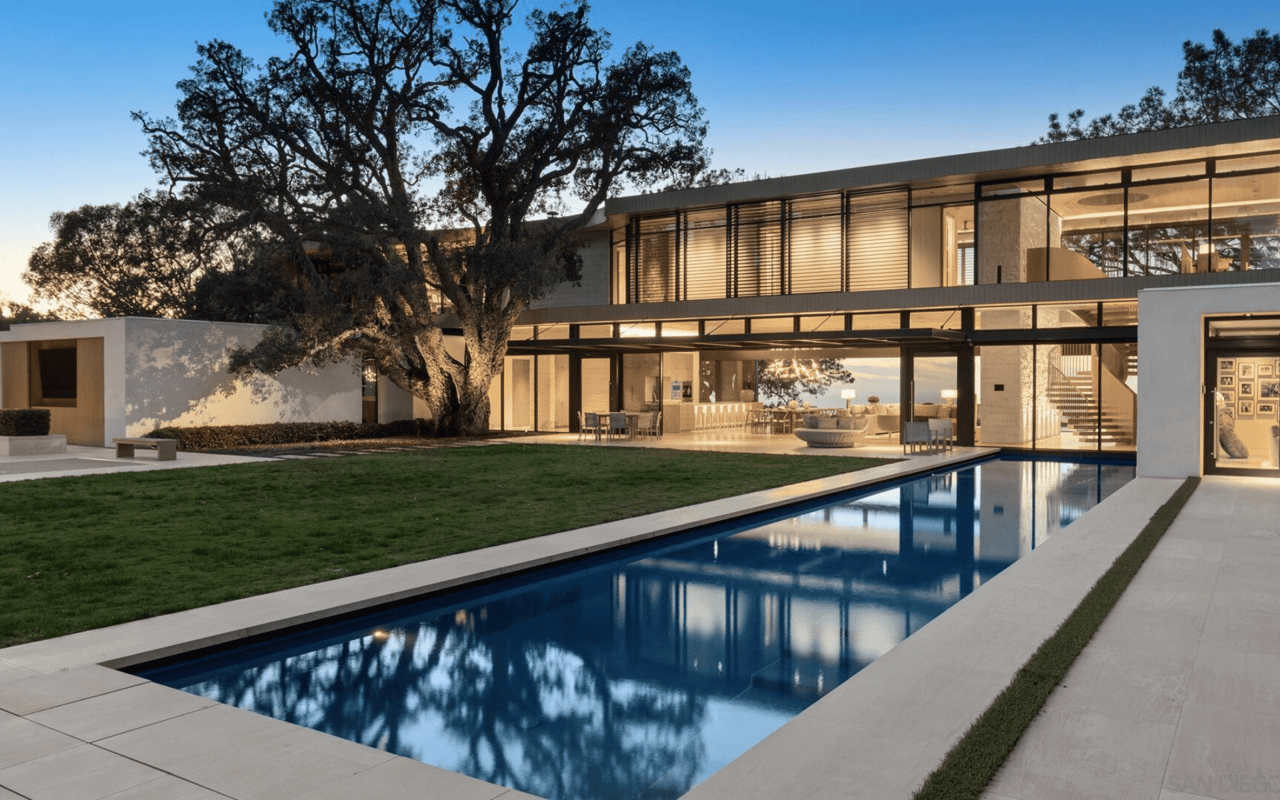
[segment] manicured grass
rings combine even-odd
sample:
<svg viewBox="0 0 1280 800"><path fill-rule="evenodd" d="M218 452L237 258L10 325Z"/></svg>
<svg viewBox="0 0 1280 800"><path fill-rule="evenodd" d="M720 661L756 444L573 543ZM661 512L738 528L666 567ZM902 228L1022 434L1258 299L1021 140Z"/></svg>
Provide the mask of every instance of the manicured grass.
<svg viewBox="0 0 1280 800"><path fill-rule="evenodd" d="M0 646L56 636L594 524L884 464L875 459L682 452L672 450L501 445L215 467L0 483Z"/></svg>
<svg viewBox="0 0 1280 800"><path fill-rule="evenodd" d="M915 794L913 800L960 800L978 798L1079 654L1087 644L1199 484L1199 478L1189 478L1154 515L1138 536L1103 575L1059 629L1040 646L1009 684L976 721Z"/></svg>

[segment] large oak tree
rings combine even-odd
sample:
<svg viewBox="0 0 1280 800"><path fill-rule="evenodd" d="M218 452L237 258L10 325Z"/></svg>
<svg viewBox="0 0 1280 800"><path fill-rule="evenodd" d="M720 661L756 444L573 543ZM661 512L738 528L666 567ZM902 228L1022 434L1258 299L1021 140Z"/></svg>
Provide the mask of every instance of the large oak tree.
<svg viewBox="0 0 1280 800"><path fill-rule="evenodd" d="M562 281L580 277L573 237L622 183L638 189L674 179L687 181L706 165L704 116L692 92L690 76L676 54L636 44L612 62L608 34L590 24L584 0L555 11L532 10L518 27L515 0L278 0L267 21L290 51L259 66L226 41L202 44L192 77L182 82L176 120L136 114L147 134L152 164L189 198L233 211L246 226L262 226L282 243L307 302L285 325L274 326L257 348L234 359L235 368L270 370L357 354L374 358L381 373L425 401L444 429L473 434L488 427L488 388L501 368L512 325L528 304ZM457 325L466 354L457 358L446 349L446 325ZM580 202L580 214L565 215L565 202Z"/></svg>

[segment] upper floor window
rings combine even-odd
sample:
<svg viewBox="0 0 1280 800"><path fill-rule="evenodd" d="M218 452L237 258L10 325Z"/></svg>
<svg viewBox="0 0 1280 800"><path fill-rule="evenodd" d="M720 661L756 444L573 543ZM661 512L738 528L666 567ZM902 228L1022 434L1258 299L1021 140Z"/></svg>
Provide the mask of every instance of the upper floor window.
<svg viewBox="0 0 1280 800"><path fill-rule="evenodd" d="M908 193L903 190L855 195L838 193L689 210L630 220L625 238L627 302L651 302L898 288L908 286Z"/></svg>

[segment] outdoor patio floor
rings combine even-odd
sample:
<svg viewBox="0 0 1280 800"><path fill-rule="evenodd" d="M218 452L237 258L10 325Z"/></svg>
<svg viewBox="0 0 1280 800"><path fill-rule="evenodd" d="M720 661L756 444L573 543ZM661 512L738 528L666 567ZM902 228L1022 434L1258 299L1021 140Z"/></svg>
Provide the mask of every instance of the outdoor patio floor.
<svg viewBox="0 0 1280 800"><path fill-rule="evenodd" d="M979 456L983 449L958 449L950 455L917 456L873 469L117 626L0 650L0 800L143 800L147 798L521 798L527 795L150 683L113 669L479 579L826 493ZM1204 482L990 788L987 798L1226 798L1268 796L1252 790L1269 777L1272 795L1280 789L1280 699L1272 676L1280 673L1280 534L1274 521L1280 511L1280 482L1212 477ZM864 670L685 796L689 798L907 798L952 744L1180 483L1173 480L1137 479ZM732 450L745 442L697 440L665 436L660 445ZM872 447L821 454L871 455ZM785 440L774 442L783 452L804 452Z"/></svg>

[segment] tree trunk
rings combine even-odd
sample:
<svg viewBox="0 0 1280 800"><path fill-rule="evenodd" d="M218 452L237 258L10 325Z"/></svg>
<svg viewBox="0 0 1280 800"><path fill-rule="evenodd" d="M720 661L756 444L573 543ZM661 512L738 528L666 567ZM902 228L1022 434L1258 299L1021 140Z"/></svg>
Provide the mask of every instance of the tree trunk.
<svg viewBox="0 0 1280 800"><path fill-rule="evenodd" d="M466 436L475 436L487 433L490 428L490 410L489 391L493 380L498 375L502 364L506 346L472 344L473 338L467 337L468 362L459 369L449 371L442 376L450 386L450 401L439 417L439 427L451 434Z"/></svg>

